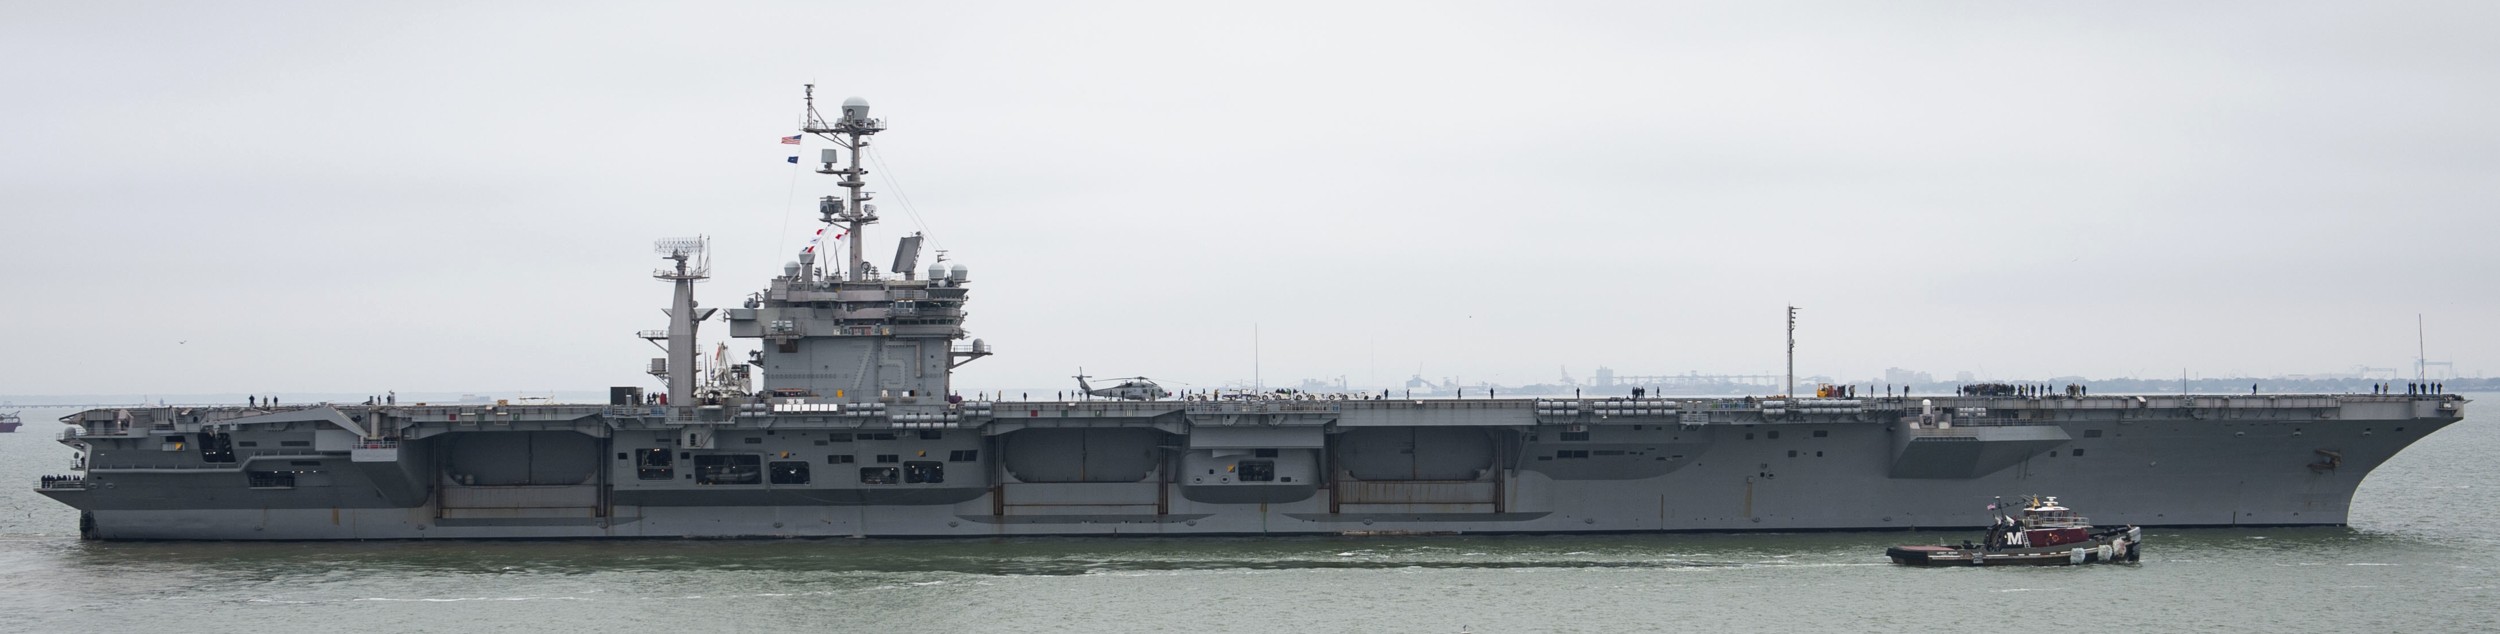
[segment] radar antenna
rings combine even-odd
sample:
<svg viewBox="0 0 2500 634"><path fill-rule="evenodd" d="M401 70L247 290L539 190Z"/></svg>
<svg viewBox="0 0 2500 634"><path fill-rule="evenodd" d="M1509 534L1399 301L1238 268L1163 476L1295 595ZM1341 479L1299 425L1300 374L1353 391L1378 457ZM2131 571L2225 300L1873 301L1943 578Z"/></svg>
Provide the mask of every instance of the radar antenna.
<svg viewBox="0 0 2500 634"><path fill-rule="evenodd" d="M841 176L838 185L849 190L847 198L829 196L821 198L820 213L825 224L845 224L848 260L847 279L858 280L873 279L863 251L864 226L878 221L874 206L867 203L875 194L863 191L865 170L861 165L861 154L869 144L869 137L887 128L883 120L869 118L869 102L856 96L844 101L838 118L828 123L820 114L813 101L813 84L806 84L806 119L802 127L803 132L824 138L840 146L840 150L829 148L822 151L818 173ZM842 150L848 150L847 166L843 166Z"/></svg>
<svg viewBox="0 0 2500 634"><path fill-rule="evenodd" d="M693 297L692 284L709 277L708 237L698 237L666 238L655 241L653 250L663 258L673 262L673 267L656 270L653 277L672 283L673 289L669 326L662 336L666 342L666 360L654 364L653 372L667 381L669 405L685 405L691 402L697 377L697 327L717 309L699 309Z"/></svg>

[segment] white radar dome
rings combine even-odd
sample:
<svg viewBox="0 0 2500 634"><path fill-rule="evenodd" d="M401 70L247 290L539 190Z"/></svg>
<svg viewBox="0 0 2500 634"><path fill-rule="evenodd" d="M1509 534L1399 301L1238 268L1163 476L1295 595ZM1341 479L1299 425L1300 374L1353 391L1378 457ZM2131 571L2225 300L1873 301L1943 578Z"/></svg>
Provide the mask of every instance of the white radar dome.
<svg viewBox="0 0 2500 634"><path fill-rule="evenodd" d="M867 119L870 108L869 104L864 98L852 97L845 100L842 105L843 118L853 120L863 120Z"/></svg>
<svg viewBox="0 0 2500 634"><path fill-rule="evenodd" d="M960 282L967 280L967 267L962 264L958 263L951 266L950 275L950 279Z"/></svg>

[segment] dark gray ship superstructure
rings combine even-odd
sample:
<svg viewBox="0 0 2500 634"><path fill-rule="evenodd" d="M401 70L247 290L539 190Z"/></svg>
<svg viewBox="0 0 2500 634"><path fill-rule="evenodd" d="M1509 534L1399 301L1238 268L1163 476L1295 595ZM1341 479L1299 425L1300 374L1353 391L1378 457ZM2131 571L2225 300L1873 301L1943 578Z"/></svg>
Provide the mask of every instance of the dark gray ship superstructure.
<svg viewBox="0 0 2500 634"><path fill-rule="evenodd" d="M660 278L674 285L669 329L642 334L668 350L652 369L668 386L650 399L621 388L608 405L396 404L99 409L68 416L61 440L77 450L78 476L44 478L39 492L81 510L83 533L101 539L278 539L1383 533L1849 529L1980 526L1987 518L1971 509L2008 492L2050 492L2101 509L2105 523L2152 525L2341 525L2356 487L2371 470L2413 442L2461 418L2464 399L2445 395L2051 396L1429 399L1310 394L1024 402L962 398L950 372L992 351L964 330L968 269L941 260L917 276L918 237L905 238L890 271L880 272L863 258L863 229L876 222L858 154L884 126L855 98L830 122L810 111L805 132L835 142L821 162L849 193L822 200L822 217L846 242L846 262L818 262L812 247L739 308L700 308L691 285L708 274L701 240L662 240ZM700 353L697 326L717 318L762 348L743 363Z"/></svg>

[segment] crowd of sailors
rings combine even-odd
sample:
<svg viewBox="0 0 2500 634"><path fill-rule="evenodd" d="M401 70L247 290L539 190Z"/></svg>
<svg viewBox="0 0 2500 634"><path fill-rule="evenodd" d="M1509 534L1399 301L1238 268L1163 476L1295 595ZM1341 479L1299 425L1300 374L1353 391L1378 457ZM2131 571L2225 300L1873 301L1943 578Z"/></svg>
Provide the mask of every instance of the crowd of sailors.
<svg viewBox="0 0 2500 634"><path fill-rule="evenodd" d="M2444 394L2444 384L2440 382L2407 382L2405 386L2405 394L2410 396ZM2390 395L2394 393L2392 383L2373 384L2373 394Z"/></svg>

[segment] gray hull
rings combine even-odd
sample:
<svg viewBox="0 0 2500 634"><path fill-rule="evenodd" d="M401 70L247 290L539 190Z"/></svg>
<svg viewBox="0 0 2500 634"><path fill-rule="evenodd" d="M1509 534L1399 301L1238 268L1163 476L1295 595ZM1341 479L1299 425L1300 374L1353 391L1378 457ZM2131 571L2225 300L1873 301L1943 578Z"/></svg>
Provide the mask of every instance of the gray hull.
<svg viewBox="0 0 2500 634"><path fill-rule="evenodd" d="M2451 397L2337 396L2211 397L1941 398L1924 425L1914 400L1558 400L994 403L972 420L914 423L817 412L757 413L706 426L713 449L687 448L682 424L625 407L313 407L285 412L101 410L78 416L88 475L41 491L87 513L87 534L101 539L324 539L1272 534L1896 529L1980 526L1989 498L2040 492L2092 507L2104 525L2341 525L2366 473L2411 443L2459 419L2464 401ZM396 427L398 442L368 441L374 422Z"/></svg>

